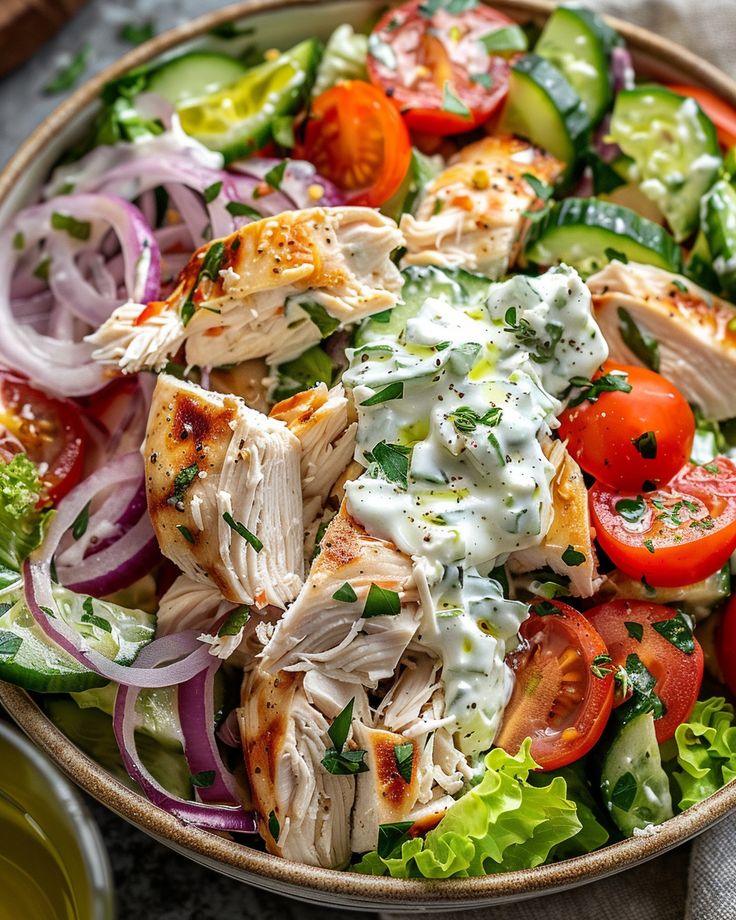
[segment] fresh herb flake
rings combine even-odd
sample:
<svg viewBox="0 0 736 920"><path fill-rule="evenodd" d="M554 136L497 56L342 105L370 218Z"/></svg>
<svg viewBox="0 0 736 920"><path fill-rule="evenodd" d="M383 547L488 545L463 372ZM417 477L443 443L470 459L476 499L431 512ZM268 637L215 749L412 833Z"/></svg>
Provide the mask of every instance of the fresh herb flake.
<svg viewBox="0 0 736 920"><path fill-rule="evenodd" d="M657 373L660 368L659 341L636 324L631 315L624 307L618 307L619 331L623 341L634 355L647 367Z"/></svg>
<svg viewBox="0 0 736 920"><path fill-rule="evenodd" d="M277 843L280 835L280 825L277 817L274 811L272 810L269 815L267 824L269 833Z"/></svg>
<svg viewBox="0 0 736 920"><path fill-rule="evenodd" d="M229 613L227 617L219 629L217 635L220 637L237 636L247 623L250 616L250 607L246 605L242 605Z"/></svg>
<svg viewBox="0 0 736 920"><path fill-rule="evenodd" d="M400 613L401 605L399 594L393 591L372 583L369 590L361 616L366 619L381 616L395 616Z"/></svg>
<svg viewBox="0 0 736 920"><path fill-rule="evenodd" d="M603 679L612 673L613 669L609 666L612 664L612 657L607 654L601 654L594 657L591 666L591 671L596 678Z"/></svg>
<svg viewBox="0 0 736 920"><path fill-rule="evenodd" d="M154 21L148 20L140 23L134 23L132 22L124 24L120 27L118 34L119 39L133 45L139 45L151 39L155 33Z"/></svg>
<svg viewBox="0 0 736 920"><path fill-rule="evenodd" d="M553 187L547 183L541 180L536 176L530 173L525 173L521 176L531 188L535 195L542 201L547 201L553 193Z"/></svg>
<svg viewBox="0 0 736 920"><path fill-rule="evenodd" d="M616 708L616 714L621 724L625 724L638 715L645 712L652 712L655 719L661 718L666 712L666 707L655 691L657 681L636 653L631 653L626 657L625 668L628 686L631 690L631 697Z"/></svg>
<svg viewBox="0 0 736 920"><path fill-rule="evenodd" d="M336 775L354 775L359 773L368 772L368 767L364 760L367 751L361 749L347 750L339 752L334 748L329 748L325 753L321 762L324 768L330 773Z"/></svg>
<svg viewBox="0 0 736 920"><path fill-rule="evenodd" d="M44 87L44 93L48 95L64 92L74 87L87 68L90 47L89 43L85 43L83 47L76 52L71 58L68 64L60 68L53 80Z"/></svg>
<svg viewBox="0 0 736 920"><path fill-rule="evenodd" d="M675 616L667 619L655 622L651 624L654 629L677 649L685 654L690 655L694 653L695 649L695 643L691 626L679 610Z"/></svg>
<svg viewBox="0 0 736 920"><path fill-rule="evenodd" d="M285 159L265 173L264 180L271 188L277 191L281 189L281 186L288 163L288 159Z"/></svg>
<svg viewBox="0 0 736 920"><path fill-rule="evenodd" d="M181 534L187 542L191 544L195 544L196 540L189 528L182 524L176 525L176 528Z"/></svg>
<svg viewBox="0 0 736 920"><path fill-rule="evenodd" d="M177 505L182 502L185 494L199 473L198 465L195 463L183 469L175 476L172 494L168 500L169 504Z"/></svg>
<svg viewBox="0 0 736 920"><path fill-rule="evenodd" d="M0 658L11 659L16 655L22 644L23 640L21 637L9 630L0 630Z"/></svg>
<svg viewBox="0 0 736 920"><path fill-rule="evenodd" d="M75 519L71 527L72 534L74 539L78 540L83 536L87 529L89 521L90 501L83 508Z"/></svg>
<svg viewBox="0 0 736 920"><path fill-rule="evenodd" d="M595 402L605 392L617 392L630 393L632 388L628 381L626 373L611 372L600 376L593 380L589 380L583 377L571 377L569 391L577 387L581 391L569 401L569 407L573 408L581 404L585 401Z"/></svg>
<svg viewBox="0 0 736 920"><path fill-rule="evenodd" d="M643 624L633 621L624 621L624 625L627 631L629 637L634 639L638 642L641 642L643 637Z"/></svg>
<svg viewBox="0 0 736 920"><path fill-rule="evenodd" d="M636 449L644 459L655 459L657 455L657 443L654 431L647 431L637 437L632 439L632 443Z"/></svg>
<svg viewBox="0 0 736 920"><path fill-rule="evenodd" d="M350 603L357 601L357 596L351 585L346 581L332 596L333 599L339 602Z"/></svg>
<svg viewBox="0 0 736 920"><path fill-rule="evenodd" d="M542 602L535 603L530 606L530 611L540 617L554 615L561 616L562 614L559 608L554 604L548 601L540 601Z"/></svg>
<svg viewBox="0 0 736 920"><path fill-rule="evenodd" d="M462 118L471 119L471 114L470 110L467 106L452 90L449 79L444 82L442 109L450 114L456 115Z"/></svg>
<svg viewBox="0 0 736 920"><path fill-rule="evenodd" d="M626 812L631 808L635 799L637 791L637 782L634 776L631 772L625 772L616 782L611 792L611 805Z"/></svg>
<svg viewBox="0 0 736 920"><path fill-rule="evenodd" d="M623 252L611 247L607 247L604 251L604 256L610 261L617 260L623 264L628 264L628 256Z"/></svg>
<svg viewBox="0 0 736 920"><path fill-rule="evenodd" d="M490 74L481 72L470 74L470 81L477 84L490 91L494 85L494 79Z"/></svg>
<svg viewBox="0 0 736 920"><path fill-rule="evenodd" d="M633 499L621 499L615 503L615 511L626 521L630 523L636 523L643 517L646 512L646 504L644 500L640 495Z"/></svg>
<svg viewBox="0 0 736 920"><path fill-rule="evenodd" d="M257 554L263 549L263 545L262 541L239 521L235 521L230 512L225 512L222 517L226 524L248 542Z"/></svg>
<svg viewBox="0 0 736 920"><path fill-rule="evenodd" d="M85 241L89 240L91 233L91 222L78 220L70 215L57 212L53 212L51 216L51 227L56 230L66 231L72 238L81 241Z"/></svg>
<svg viewBox="0 0 736 920"><path fill-rule="evenodd" d="M215 770L205 770L191 775L190 778L192 785L197 788L210 788L214 783L216 775Z"/></svg>
<svg viewBox="0 0 736 920"><path fill-rule="evenodd" d="M384 479L398 484L407 489L408 479L409 457L412 449L403 445L389 443L382 441L375 445L373 449L366 457L370 462L375 463Z"/></svg>
<svg viewBox="0 0 736 920"><path fill-rule="evenodd" d="M207 204L211 203L219 196L224 182L221 180L213 183L205 188L203 193L204 199Z"/></svg>
<svg viewBox="0 0 736 920"><path fill-rule="evenodd" d="M90 597L86 597L82 605L83 613L80 619L82 623L87 623L109 633L112 633L112 626L107 620L93 613L93 599Z"/></svg>
<svg viewBox="0 0 736 920"><path fill-rule="evenodd" d="M378 833L377 850L378 856L384 859L388 859L403 843L407 839L409 831L413 825L413 821L404 821L379 825Z"/></svg>
<svg viewBox="0 0 736 920"><path fill-rule="evenodd" d="M403 382L395 382L388 385L360 403L361 406L372 406L396 399L402 398L404 386Z"/></svg>
<svg viewBox="0 0 736 920"><path fill-rule="evenodd" d="M398 772L407 784L411 783L413 770L414 750L414 746L412 742L400 744L394 746L394 753Z"/></svg>
<svg viewBox="0 0 736 920"><path fill-rule="evenodd" d="M226 209L231 216L236 217L249 217L255 220L259 220L262 219L262 214L252 207L242 202L232 201L226 204Z"/></svg>
<svg viewBox="0 0 736 920"><path fill-rule="evenodd" d="M561 558L564 563L569 566L574 567L581 565L586 561L586 556L582 553L576 550L572 545L569 545L562 554Z"/></svg>
<svg viewBox="0 0 736 920"><path fill-rule="evenodd" d="M25 239L24 235L20 230L14 234L12 244L14 250L19 251L23 250L25 246Z"/></svg>

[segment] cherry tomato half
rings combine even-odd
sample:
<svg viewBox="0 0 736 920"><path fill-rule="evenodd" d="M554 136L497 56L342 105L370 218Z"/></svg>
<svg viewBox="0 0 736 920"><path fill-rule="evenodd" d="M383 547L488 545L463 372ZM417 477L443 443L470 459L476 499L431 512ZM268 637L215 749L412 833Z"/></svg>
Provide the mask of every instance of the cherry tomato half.
<svg viewBox="0 0 736 920"><path fill-rule="evenodd" d="M411 162L411 146L407 129L395 108L380 89L362 81L344 81L321 94L313 101L302 144L295 149L294 157L312 162L320 174L330 179L347 193L351 204L378 207L390 198L401 185Z"/></svg>
<svg viewBox="0 0 736 920"><path fill-rule="evenodd" d="M716 643L716 656L725 682L732 693L736 694L736 595L731 596L717 634Z"/></svg>
<svg viewBox="0 0 736 920"><path fill-rule="evenodd" d="M506 658L516 677L513 693L504 713L504 720L494 743L510 753L516 753L525 738L532 737L531 754L542 769L553 770L573 762L589 751L601 736L611 711L613 702L613 678L609 668L601 670L595 666L598 656L607 655L606 645L587 619L571 607L558 601L536 601L529 617L519 628L523 647Z"/></svg>
<svg viewBox="0 0 736 920"><path fill-rule="evenodd" d="M486 121L503 102L508 92L509 65L505 57L489 54L482 41L487 35L514 23L508 17L480 3L455 13L427 0L413 0L385 13L373 31L369 46L368 71L371 81L383 89L401 113L410 129L436 135L446 135L469 131Z"/></svg>
<svg viewBox="0 0 736 920"><path fill-rule="evenodd" d="M681 615L674 609L645 601L616 599L586 611L586 615L605 642L612 660L611 667L617 670L621 666L626 667L629 655L636 655L656 681L652 691L662 702L664 710L660 717L655 717L656 738L661 743L674 736L676 727L687 719L697 698L703 677L704 661L702 649L686 627L682 629L673 628L676 624L667 625ZM631 697L630 690L625 697L617 695L614 705L619 706Z"/></svg>
<svg viewBox="0 0 736 920"><path fill-rule="evenodd" d="M726 148L736 145L736 109L726 103L717 95L710 90L690 85L670 85L669 88L678 94L695 99L716 127L718 139L721 145Z"/></svg>
<svg viewBox="0 0 736 920"><path fill-rule="evenodd" d="M633 579L645 579L651 586L681 586L699 581L718 571L736 549L736 462L720 456L704 466L689 464L663 489L643 494L619 493L597 482L589 492L590 511L598 543L614 564Z"/></svg>
<svg viewBox="0 0 736 920"><path fill-rule="evenodd" d="M594 383L612 372L625 372L630 392L617 391L601 392L594 401L586 399L576 406L565 410L560 419L560 438L567 439L569 452L584 470L606 485L623 491L636 490L668 482L688 461L693 443L695 428L693 413L681 392L662 376L645 368L606 362L600 372L593 379Z"/></svg>
<svg viewBox="0 0 736 920"><path fill-rule="evenodd" d="M87 436L77 407L72 403L51 397L10 373L0 371L0 441L5 459L9 459L8 454L23 452L39 467L40 475L48 499L54 504L79 482L82 475Z"/></svg>

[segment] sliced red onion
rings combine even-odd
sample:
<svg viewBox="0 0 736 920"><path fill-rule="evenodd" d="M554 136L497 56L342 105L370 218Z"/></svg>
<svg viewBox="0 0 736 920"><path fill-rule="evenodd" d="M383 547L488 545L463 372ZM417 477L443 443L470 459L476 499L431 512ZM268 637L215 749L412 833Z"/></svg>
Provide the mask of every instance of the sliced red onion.
<svg viewBox="0 0 736 920"><path fill-rule="evenodd" d="M331 182L318 174L313 164L302 160L288 160L280 185L279 193L288 199L290 209L303 209L318 206L330 207L344 205L346 200L344 194ZM262 182L269 171L283 161L277 159L260 158L240 161L232 164L230 168L234 171L243 175L252 177ZM265 203L276 193L272 193L257 201Z"/></svg>
<svg viewBox="0 0 736 920"><path fill-rule="evenodd" d="M238 804L237 788L231 775L223 763L215 741L214 728L215 724L214 703L214 678L221 665L220 659L214 659L209 667L178 687L178 705L180 721L184 738L184 752L192 774L207 772L215 773L212 785L199 787L195 791L202 802Z"/></svg>
<svg viewBox="0 0 736 920"><path fill-rule="evenodd" d="M228 747L237 748L241 748L241 739L238 720L237 710L233 709L226 717L221 724L216 733L219 740Z"/></svg>
<svg viewBox="0 0 736 920"><path fill-rule="evenodd" d="M625 89L632 89L635 84L635 72L632 57L627 47L623 46L617 46L612 49L610 61L612 81L614 95Z"/></svg>
<svg viewBox="0 0 736 920"><path fill-rule="evenodd" d="M121 685L117 692L113 716L113 728L124 764L129 774L140 785L148 799L155 805L164 809L185 822L208 829L241 833L256 833L257 821L254 814L245 810L240 804L225 805L205 804L184 800L169 793L149 772L138 755L135 737L137 715L135 707L139 689ZM163 647L153 648L166 640L157 640L142 651L139 660L145 656L145 662L153 671L156 665L167 659ZM202 734L212 735L214 722L202 723ZM216 770L216 785L223 775ZM181 706L180 702L180 720L183 727L187 720L181 717ZM222 790L231 798L223 782ZM168 638L174 639L185 634L176 634ZM202 759L202 763L211 763L209 759ZM215 673L211 666L206 672ZM206 680L200 688L205 691ZM200 710L198 717L203 715Z"/></svg>

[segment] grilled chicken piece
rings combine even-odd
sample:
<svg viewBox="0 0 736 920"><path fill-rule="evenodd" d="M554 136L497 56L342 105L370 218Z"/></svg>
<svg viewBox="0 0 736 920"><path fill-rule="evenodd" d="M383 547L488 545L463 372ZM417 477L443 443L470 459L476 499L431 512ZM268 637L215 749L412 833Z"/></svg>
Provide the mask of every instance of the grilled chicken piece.
<svg viewBox="0 0 736 920"><path fill-rule="evenodd" d="M571 594L580 597L591 597L603 583L597 572L597 559L592 539L587 492L581 470L562 442L549 440L543 447L544 452L556 469L550 486L552 499L552 520L546 535L539 545L511 554L507 563L511 572L522 573L533 571L548 566L556 573L570 578ZM571 565L563 559L569 547L584 556L584 561L577 565Z"/></svg>
<svg viewBox="0 0 736 920"><path fill-rule="evenodd" d="M353 686L348 689L334 681L330 689L322 688L322 695L332 697L333 707L326 715L311 703L305 691L305 675L282 672L272 675L257 667L245 676L238 713L246 770L259 822L260 832L270 853L303 863L330 868L343 868L350 862L350 816L355 794L355 776L330 774L321 764L326 750L333 746L327 732L331 721L351 697L355 695L358 710L368 711L364 691Z"/></svg>
<svg viewBox="0 0 736 920"><path fill-rule="evenodd" d="M418 626L420 617L411 559L387 541L371 536L346 513L344 506L329 525L321 543L321 550L297 599L285 613L263 653L263 666L270 672L319 670L329 678L376 688L378 681L392 677L397 664ZM399 595L401 610L397 615L362 616L371 584ZM334 599L333 595L347 584L355 594L356 601Z"/></svg>
<svg viewBox="0 0 736 920"><path fill-rule="evenodd" d="M270 412L270 417L285 422L292 433L299 439L301 446L301 464L302 492L305 528L309 530L315 520L321 513L328 496L334 485L350 463L354 452L357 423L349 424L349 403L341 383L329 391L323 382L314 387L276 404Z"/></svg>
<svg viewBox="0 0 736 920"><path fill-rule="evenodd" d="M608 343L612 360L639 365L643 363L622 338L622 324L630 318L642 334L656 341L659 354L659 372L676 384L689 402L698 406L705 416L719 420L736 416L736 390L728 384L736 374L736 329L732 324L736 314L733 306L699 287L686 278L652 266L614 261L586 281L593 295L595 317Z"/></svg>
<svg viewBox="0 0 736 920"><path fill-rule="evenodd" d="M407 253L404 258L404 264L461 267L496 279L504 275L517 258L526 222L524 212L530 210L540 199L524 177L527 173L546 183L553 183L562 171L563 164L519 139L488 137L463 149L450 161L450 165L428 184L415 216L405 214L401 219L400 228L406 239Z"/></svg>
<svg viewBox="0 0 736 920"><path fill-rule="evenodd" d="M105 364L117 364L126 372L162 367L184 344L187 364L216 366L265 357L272 364L294 358L319 341L322 334L315 318L324 313L344 324L395 306L402 279L389 256L404 241L395 224L375 210L356 206L291 211L250 223L233 234L198 249L182 272L177 286L166 300L146 306L130 303L123 305L88 340L97 346L94 357Z"/></svg>
<svg viewBox="0 0 736 920"><path fill-rule="evenodd" d="M298 593L303 579L302 538L303 528L299 466L299 442L283 423L249 409L240 398L214 393L167 375L160 375L154 392L144 450L149 514L161 549L189 578L216 587L229 602L284 608Z"/></svg>

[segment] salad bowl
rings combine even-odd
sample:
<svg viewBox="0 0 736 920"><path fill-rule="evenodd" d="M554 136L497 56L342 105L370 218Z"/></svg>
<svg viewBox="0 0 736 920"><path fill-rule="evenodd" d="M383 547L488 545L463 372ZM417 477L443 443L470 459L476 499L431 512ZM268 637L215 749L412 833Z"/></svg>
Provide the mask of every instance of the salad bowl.
<svg viewBox="0 0 736 920"><path fill-rule="evenodd" d="M174 850L221 873L272 892L328 906L368 910L387 909L402 911L481 907L556 892L606 877L655 857L697 835L736 809L736 784L732 783L662 824L588 854L532 868L477 877L440 880L386 878L308 866L271 855L232 840L229 836L189 825L131 790L78 749L49 719L35 697L11 684L0 683L0 701L20 726L79 786L119 815ZM0 225L6 224L17 210L29 202L63 152L77 142L94 117L103 85L152 60L191 48L206 47L213 30L231 22L251 28L262 48L291 46L308 35L326 39L338 22L360 26L379 11L380 4L364 0L333 2L283 2L279 0L246 0L178 27L145 43L79 89L40 125L14 156L0 176ZM736 83L705 61L654 34L621 21L610 20L631 50L637 70L657 80L695 85L709 90L736 107ZM555 6L542 0L501 0L492 6L518 21L543 23Z"/></svg>

